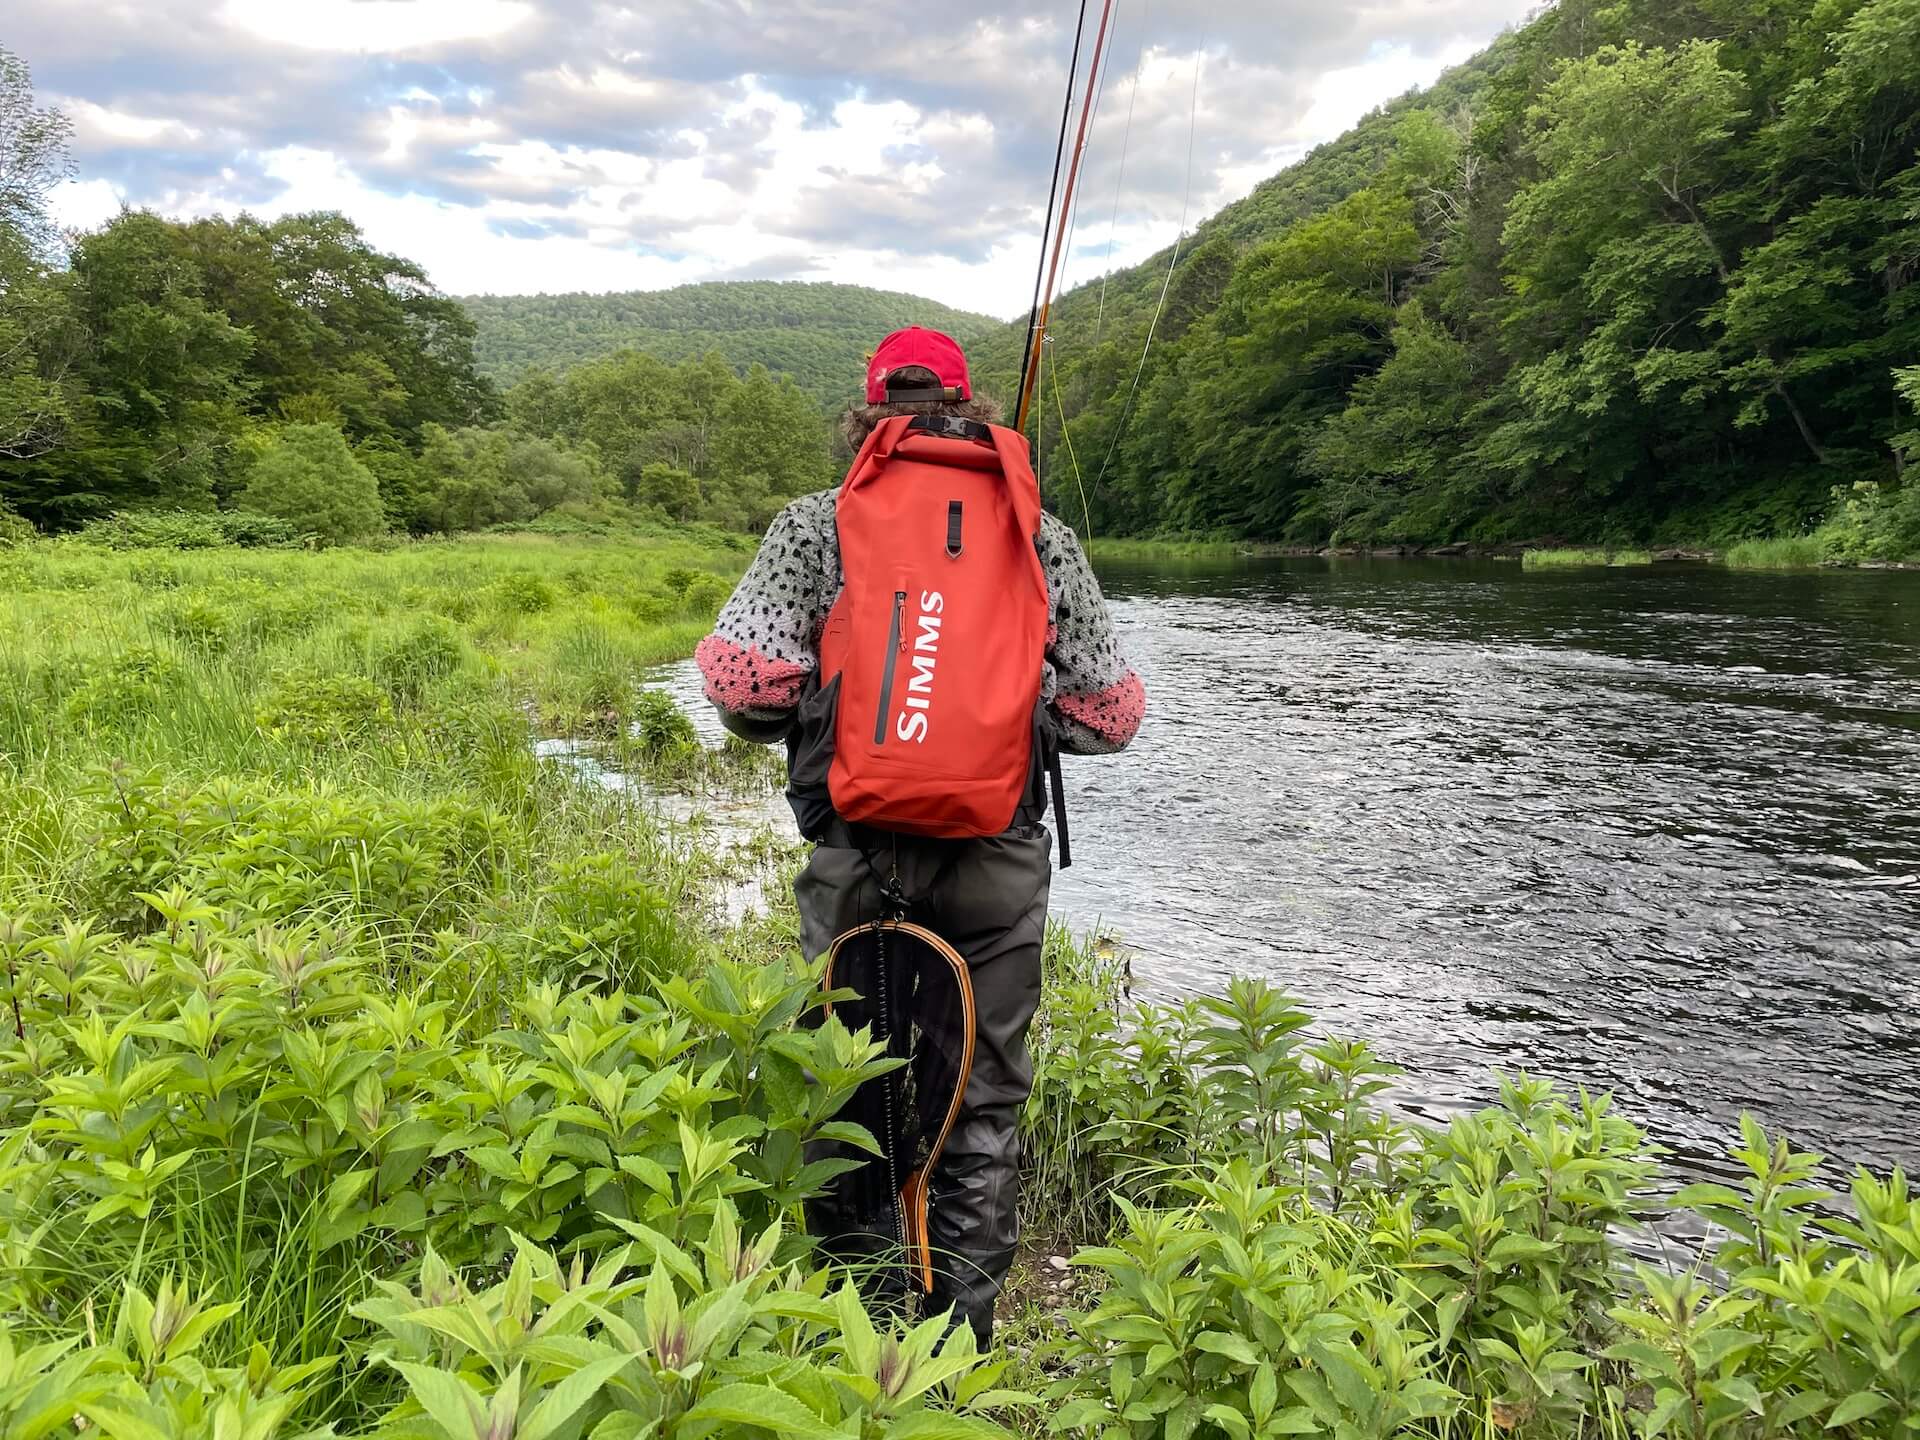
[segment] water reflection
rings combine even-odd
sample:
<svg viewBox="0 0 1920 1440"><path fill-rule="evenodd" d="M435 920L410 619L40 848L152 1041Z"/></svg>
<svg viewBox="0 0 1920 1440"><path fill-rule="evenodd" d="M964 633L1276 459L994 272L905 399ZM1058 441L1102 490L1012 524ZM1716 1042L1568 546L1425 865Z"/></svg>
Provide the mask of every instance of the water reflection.
<svg viewBox="0 0 1920 1440"><path fill-rule="evenodd" d="M1916 1075L1920 824L1909 799L1920 768L1920 578L1883 575L1754 577L1701 568L1536 577L1511 565L1273 562L1218 571L1109 570L1105 577L1154 699L1137 756L1070 772L1087 864L1062 877L1055 896L1073 914L1104 917L1149 953L1148 983L1177 991L1250 969L1284 982L1333 1027L1364 1036L1412 1070L1411 1100L1433 1114L1485 1100L1488 1065L1524 1069L1619 1092L1622 1106L1696 1161L1715 1152L1743 1107L1836 1155L1883 1164L1920 1160L1908 1114L1920 1091Z"/></svg>

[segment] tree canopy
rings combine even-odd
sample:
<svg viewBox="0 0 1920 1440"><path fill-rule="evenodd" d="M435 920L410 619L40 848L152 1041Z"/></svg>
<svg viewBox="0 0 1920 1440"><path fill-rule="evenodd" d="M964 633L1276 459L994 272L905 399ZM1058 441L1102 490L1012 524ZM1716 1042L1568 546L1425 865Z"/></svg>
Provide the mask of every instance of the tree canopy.
<svg viewBox="0 0 1920 1440"><path fill-rule="evenodd" d="M857 389L867 354L878 339L893 329L914 323L948 331L965 344L998 332L1004 322L911 295L831 283L755 281L694 284L656 292L467 297L463 302L478 325L476 343L480 370L506 385L534 366L557 371L625 348L643 352L672 363L718 351L738 363L759 363L786 375L823 405L844 404Z"/></svg>
<svg viewBox="0 0 1920 1440"><path fill-rule="evenodd" d="M503 398L476 360L476 324L462 304L438 292L417 263L375 248L346 216L328 213L176 221L130 209L85 235L61 237L46 215L50 188L68 173L66 118L35 103L26 66L0 50L0 506L49 529L69 528L116 510L241 507L274 515L327 542L361 538L389 526L416 534L528 523L557 513L583 524L643 516L757 527L787 498L832 479L832 443L819 400L758 362L739 368L710 347L669 359L624 349L575 365L561 376L536 367ZM748 287L721 308L722 328L749 320L799 329L810 355L902 297L811 294L802 287ZM861 372L861 355L835 353L836 389ZM677 291L650 314L672 316L690 297ZM898 308L927 319L941 308L914 301Z"/></svg>
<svg viewBox="0 0 1920 1440"><path fill-rule="evenodd" d="M1900 486L1911 419L1894 375L1920 355L1920 1L1564 0L1425 92L1395 102L1201 227L1180 249L1065 296L1056 309L1054 363L1037 427L1050 499L1107 533L1218 533L1315 542L1650 538L1730 538L1803 531L1867 489L1891 504ZM1009 389L1019 345L1011 331L984 347L977 369ZM1075 484L1061 442L1061 412L1085 472ZM1146 349L1163 285L1168 301Z"/></svg>

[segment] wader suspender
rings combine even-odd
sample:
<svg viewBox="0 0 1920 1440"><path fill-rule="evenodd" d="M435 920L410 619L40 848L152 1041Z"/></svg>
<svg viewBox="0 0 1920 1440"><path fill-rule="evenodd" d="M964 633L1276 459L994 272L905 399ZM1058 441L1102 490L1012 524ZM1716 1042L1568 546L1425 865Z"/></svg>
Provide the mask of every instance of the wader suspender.
<svg viewBox="0 0 1920 1440"><path fill-rule="evenodd" d="M886 941L889 936L907 937L922 943L952 970L962 1004L963 1046L954 1095L925 1162L900 1182L892 1139L891 1090L888 1086L888 1134L885 1146L890 1185L897 1195L898 1238L907 1252L910 1283L923 1294L932 1293L933 1268L928 1227L929 1180L959 1115L970 1078L975 1044L975 1002L966 961L952 946L934 932L895 916L850 929L832 943L822 984L829 993L835 988L834 975L841 950L852 940L870 932L875 934L878 956L881 1016L887 1016Z"/></svg>

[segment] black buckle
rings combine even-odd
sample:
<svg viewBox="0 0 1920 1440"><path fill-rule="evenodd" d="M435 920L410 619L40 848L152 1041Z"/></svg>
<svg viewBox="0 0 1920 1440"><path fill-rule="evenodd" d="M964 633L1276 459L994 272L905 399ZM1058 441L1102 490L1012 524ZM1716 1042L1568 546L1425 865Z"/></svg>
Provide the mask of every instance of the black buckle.
<svg viewBox="0 0 1920 1440"><path fill-rule="evenodd" d="M927 433L947 438L963 439L983 443L992 443L992 434L990 426L968 418L956 416L922 415L914 417L907 428L911 432Z"/></svg>

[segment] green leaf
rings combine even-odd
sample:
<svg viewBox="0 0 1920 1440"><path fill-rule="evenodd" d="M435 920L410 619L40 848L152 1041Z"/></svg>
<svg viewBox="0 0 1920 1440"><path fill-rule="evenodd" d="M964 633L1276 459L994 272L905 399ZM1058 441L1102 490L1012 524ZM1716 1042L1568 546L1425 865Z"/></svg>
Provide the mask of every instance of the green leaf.
<svg viewBox="0 0 1920 1440"><path fill-rule="evenodd" d="M745 1425L810 1440L832 1440L836 1433L794 1397L770 1386L735 1383L722 1386L701 1399L688 1413L689 1421L710 1421L724 1425Z"/></svg>
<svg viewBox="0 0 1920 1440"><path fill-rule="evenodd" d="M617 1355L589 1363L550 1389L516 1430L514 1440L544 1440L572 1417L604 1387L605 1383L631 1362L631 1356Z"/></svg>
<svg viewBox="0 0 1920 1440"><path fill-rule="evenodd" d="M1826 1428L1830 1430L1854 1423L1859 1420L1878 1413L1892 1403L1888 1397L1874 1391L1859 1391L1850 1395L1838 1405L1826 1423Z"/></svg>
<svg viewBox="0 0 1920 1440"><path fill-rule="evenodd" d="M937 1410L918 1410L892 1422L887 1431L892 1440L1007 1440L1008 1431L980 1417Z"/></svg>
<svg viewBox="0 0 1920 1440"><path fill-rule="evenodd" d="M1265 1433L1287 1435L1312 1435L1322 1429L1312 1410L1303 1406L1294 1406L1281 1411L1268 1420L1262 1427Z"/></svg>
<svg viewBox="0 0 1920 1440"><path fill-rule="evenodd" d="M878 1156L883 1154L882 1148L867 1127L851 1122L833 1121L822 1125L815 1131L815 1138L822 1141L831 1141L847 1145L869 1154Z"/></svg>
<svg viewBox="0 0 1920 1440"><path fill-rule="evenodd" d="M86 1416L111 1440L174 1440L173 1432L143 1417L124 1410L91 1404L86 1404L75 1407Z"/></svg>
<svg viewBox="0 0 1920 1440"><path fill-rule="evenodd" d="M1204 1331L1194 1338L1193 1343L1197 1349L1224 1356L1246 1366L1256 1366L1261 1362L1262 1356L1251 1343L1242 1336L1221 1331Z"/></svg>
<svg viewBox="0 0 1920 1440"><path fill-rule="evenodd" d="M1091 1398L1082 1398L1068 1403L1049 1418L1048 1427L1052 1432L1105 1425L1112 1414L1104 1402Z"/></svg>
<svg viewBox="0 0 1920 1440"><path fill-rule="evenodd" d="M481 1440L485 1433L486 1417L485 1403L479 1393L458 1376L427 1365L403 1361L394 1361L395 1367L400 1370L420 1407L454 1440Z"/></svg>

